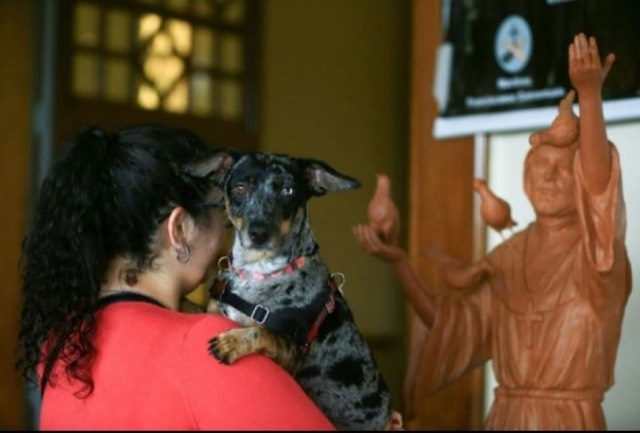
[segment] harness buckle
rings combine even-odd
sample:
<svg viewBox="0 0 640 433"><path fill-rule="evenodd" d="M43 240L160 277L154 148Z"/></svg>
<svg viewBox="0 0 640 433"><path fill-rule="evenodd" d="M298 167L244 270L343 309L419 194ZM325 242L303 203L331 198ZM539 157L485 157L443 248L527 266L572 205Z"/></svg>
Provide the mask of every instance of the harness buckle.
<svg viewBox="0 0 640 433"><path fill-rule="evenodd" d="M221 271L226 270L230 268L230 258L227 256L222 256L218 259L218 263L217 264L220 272Z"/></svg>
<svg viewBox="0 0 640 433"><path fill-rule="evenodd" d="M344 293L342 288L346 281L346 278L344 274L340 272L335 272L330 275L336 285L339 292L344 296ZM340 282L335 281L339 278Z"/></svg>
<svg viewBox="0 0 640 433"><path fill-rule="evenodd" d="M258 303L254 308L251 314L250 318L256 322L261 325L265 323L267 318L270 314L270 310L262 305ZM262 314L262 317L257 317Z"/></svg>

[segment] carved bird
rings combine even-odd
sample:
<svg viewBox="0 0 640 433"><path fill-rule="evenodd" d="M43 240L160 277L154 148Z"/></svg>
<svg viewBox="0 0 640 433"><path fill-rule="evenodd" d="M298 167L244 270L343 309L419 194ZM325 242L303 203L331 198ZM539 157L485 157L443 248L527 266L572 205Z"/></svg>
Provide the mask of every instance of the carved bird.
<svg viewBox="0 0 640 433"><path fill-rule="evenodd" d="M434 247L430 247L425 250L426 255L435 262L438 267L440 278L447 288L464 291L474 288L483 277L492 273L492 269L488 260L482 259L468 265L457 259L443 252L438 248Z"/></svg>
<svg viewBox="0 0 640 433"><path fill-rule="evenodd" d="M502 236L502 230L509 229L518 224L512 218L510 205L504 200L493 193L487 184L485 180L477 178L473 182L473 188L480 195L481 203L480 210L481 216L485 223L494 229Z"/></svg>
<svg viewBox="0 0 640 433"><path fill-rule="evenodd" d="M566 96L559 102L558 109L558 114L548 129L541 131L537 131L530 135L529 141L532 146L545 145L549 145L561 147L569 146L578 140L579 130L578 119L573 111L572 106L575 96L575 90L570 90Z"/></svg>
<svg viewBox="0 0 640 433"><path fill-rule="evenodd" d="M389 178L386 174L376 174L376 188L372 197L368 205L368 220L369 224L376 232L385 243L394 243L398 240L400 218L398 209L392 199L391 194L391 182Z"/></svg>

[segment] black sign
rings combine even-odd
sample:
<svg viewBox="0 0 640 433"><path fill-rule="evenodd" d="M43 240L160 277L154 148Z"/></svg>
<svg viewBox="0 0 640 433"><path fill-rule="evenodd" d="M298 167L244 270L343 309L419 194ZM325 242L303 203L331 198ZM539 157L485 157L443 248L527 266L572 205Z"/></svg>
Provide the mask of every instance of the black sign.
<svg viewBox="0 0 640 433"><path fill-rule="evenodd" d="M605 116L610 120L640 117L640 0L442 0L443 42L438 52L434 91L440 112L434 128L434 136L441 137L507 130L535 128L548 125L555 115L558 102L571 87L568 75L568 48L575 35L580 32L596 37L602 59L610 52L616 53L616 60L603 89L604 101L622 103L608 110L605 103Z"/></svg>

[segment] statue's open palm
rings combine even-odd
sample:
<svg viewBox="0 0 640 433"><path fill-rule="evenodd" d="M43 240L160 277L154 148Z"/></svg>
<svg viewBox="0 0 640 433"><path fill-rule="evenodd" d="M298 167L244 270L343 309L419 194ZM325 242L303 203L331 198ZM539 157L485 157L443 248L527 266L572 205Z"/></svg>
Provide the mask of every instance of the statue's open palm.
<svg viewBox="0 0 640 433"><path fill-rule="evenodd" d="M609 53L602 64L596 41L594 37L587 38L582 32L574 37L574 41L569 45L569 74L572 85L577 89L579 93L591 90L599 92L604 81L615 60L615 54Z"/></svg>

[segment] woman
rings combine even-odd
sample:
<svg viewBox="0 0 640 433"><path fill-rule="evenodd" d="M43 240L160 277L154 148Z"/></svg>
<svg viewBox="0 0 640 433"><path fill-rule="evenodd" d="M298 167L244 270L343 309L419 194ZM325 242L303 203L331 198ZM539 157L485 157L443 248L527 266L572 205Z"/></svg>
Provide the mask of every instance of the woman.
<svg viewBox="0 0 640 433"><path fill-rule="evenodd" d="M110 134L97 127L86 128L74 136L42 185L31 230L24 241L23 264L24 291L20 335L20 369L25 377L38 383L43 394L40 429L227 429L330 429L334 428L286 372L262 356L251 356L232 366L222 365L207 353L208 339L235 325L221 316L179 313L181 298L209 279L212 262L223 242L222 195L218 186L231 159L225 152L214 152L199 137L186 130L157 125L134 125Z"/></svg>

